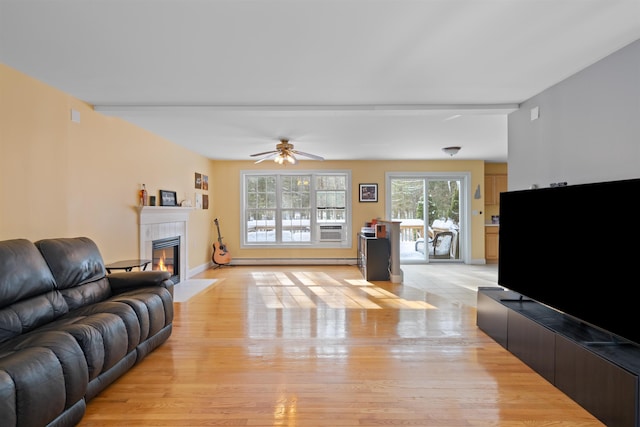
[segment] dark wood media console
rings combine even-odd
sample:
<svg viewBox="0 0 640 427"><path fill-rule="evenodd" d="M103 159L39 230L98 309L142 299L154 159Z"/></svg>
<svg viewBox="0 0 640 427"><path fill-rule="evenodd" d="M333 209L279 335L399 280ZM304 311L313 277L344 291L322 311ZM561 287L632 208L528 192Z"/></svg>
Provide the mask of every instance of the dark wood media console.
<svg viewBox="0 0 640 427"><path fill-rule="evenodd" d="M609 334L539 303L529 300L521 300L519 294L497 287L480 287L477 293L477 326L497 342L512 353L609 427L640 427L639 408L640 346L613 340Z"/></svg>

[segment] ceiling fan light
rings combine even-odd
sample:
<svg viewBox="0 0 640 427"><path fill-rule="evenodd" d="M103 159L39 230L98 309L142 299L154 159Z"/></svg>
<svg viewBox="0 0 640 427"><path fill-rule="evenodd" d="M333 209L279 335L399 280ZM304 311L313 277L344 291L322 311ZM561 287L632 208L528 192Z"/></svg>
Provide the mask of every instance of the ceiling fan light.
<svg viewBox="0 0 640 427"><path fill-rule="evenodd" d="M293 145L286 139L281 139L279 143L276 145L275 150L251 154L250 157L265 156L254 163L259 163L270 158L276 163L282 165L286 163L294 165L298 164L298 160L294 154L317 160L324 160L323 157L295 150Z"/></svg>
<svg viewBox="0 0 640 427"><path fill-rule="evenodd" d="M460 151L461 147L459 146L448 146L450 147L446 147L442 148L442 151L447 154L451 156L453 156L457 154Z"/></svg>

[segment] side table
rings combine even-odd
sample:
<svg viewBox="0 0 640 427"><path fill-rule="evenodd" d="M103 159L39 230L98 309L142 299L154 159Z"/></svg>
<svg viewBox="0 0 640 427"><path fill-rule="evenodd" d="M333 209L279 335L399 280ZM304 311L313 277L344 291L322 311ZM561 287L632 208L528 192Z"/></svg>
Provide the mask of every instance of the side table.
<svg viewBox="0 0 640 427"><path fill-rule="evenodd" d="M146 270L147 265L152 262L151 260L145 259L133 259L129 260L123 260L104 265L109 275L112 270L124 270L128 272L131 271L135 266L141 270Z"/></svg>

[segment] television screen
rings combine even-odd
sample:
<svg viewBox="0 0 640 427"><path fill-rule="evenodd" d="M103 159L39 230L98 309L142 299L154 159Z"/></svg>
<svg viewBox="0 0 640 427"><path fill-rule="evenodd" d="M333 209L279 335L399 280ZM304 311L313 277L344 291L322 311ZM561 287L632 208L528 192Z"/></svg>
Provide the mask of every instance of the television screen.
<svg viewBox="0 0 640 427"><path fill-rule="evenodd" d="M640 344L640 329L637 315L640 311L640 302L634 296L640 281L637 276L640 259L640 221L631 202L640 192L640 179L627 180L505 192L501 193L500 201L499 257L498 284L525 297L547 305L575 318L613 334L613 340L620 338Z"/></svg>

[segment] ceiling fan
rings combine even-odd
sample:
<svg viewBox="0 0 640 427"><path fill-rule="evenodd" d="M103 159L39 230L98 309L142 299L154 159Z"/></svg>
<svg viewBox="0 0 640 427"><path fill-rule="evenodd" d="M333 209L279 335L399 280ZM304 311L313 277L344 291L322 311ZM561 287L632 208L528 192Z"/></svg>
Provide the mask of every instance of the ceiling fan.
<svg viewBox="0 0 640 427"><path fill-rule="evenodd" d="M255 164L260 163L266 160L273 159L275 163L282 164L286 162L292 164L297 164L297 159L294 155L299 155L307 157L314 160L324 160L324 157L295 150L293 144L290 143L288 139L280 139L280 142L276 146L276 150L252 154L251 157L266 156L256 161Z"/></svg>

